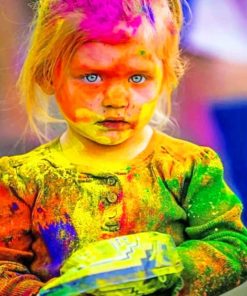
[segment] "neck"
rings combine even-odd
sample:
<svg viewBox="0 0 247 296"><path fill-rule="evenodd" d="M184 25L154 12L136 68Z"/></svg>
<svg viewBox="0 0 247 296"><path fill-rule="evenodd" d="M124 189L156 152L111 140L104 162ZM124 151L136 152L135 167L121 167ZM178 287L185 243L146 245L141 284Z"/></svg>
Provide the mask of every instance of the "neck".
<svg viewBox="0 0 247 296"><path fill-rule="evenodd" d="M104 165L111 164L111 167L113 163L117 165L122 164L131 160L137 156L146 149L152 136L153 132L152 128L150 126L146 126L141 130L136 132L134 136L122 143L117 145L105 145L99 144L77 134L70 128L67 129L60 139L61 146L64 154L71 162L79 164L87 164L99 166L99 163L103 163Z"/></svg>

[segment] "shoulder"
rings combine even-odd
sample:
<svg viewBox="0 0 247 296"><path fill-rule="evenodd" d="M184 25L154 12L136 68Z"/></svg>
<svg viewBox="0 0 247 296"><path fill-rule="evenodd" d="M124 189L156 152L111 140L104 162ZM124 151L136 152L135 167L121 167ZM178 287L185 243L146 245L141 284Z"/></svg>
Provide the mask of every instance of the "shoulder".
<svg viewBox="0 0 247 296"><path fill-rule="evenodd" d="M9 156L5 156L0 158L0 189L1 197L3 193L9 194L9 193L13 194L19 198L25 200L28 204L32 205L33 198L39 187L42 185L45 174L49 172L53 167L52 158L56 155L58 147L57 146L58 139L42 145L34 149L29 152L19 155Z"/></svg>
<svg viewBox="0 0 247 296"><path fill-rule="evenodd" d="M155 150L155 166L159 168L159 172L167 186L180 201L182 204L185 196L194 196L195 193L199 192L201 197L205 193L206 195L213 194L218 190L222 194L234 196L226 185L224 179L224 172L222 163L219 157L215 151L208 147L200 146L187 141L175 138L158 132L157 135L157 140ZM235 197L232 198L236 201Z"/></svg>
<svg viewBox="0 0 247 296"><path fill-rule="evenodd" d="M179 139L157 131L155 131L156 135L156 140L155 147L156 153L160 155L160 157L171 157L174 161L183 162L190 162L194 165L198 163L206 165L212 165L214 164L218 166L222 166L221 162L218 155L214 150L209 147L201 146L185 140Z"/></svg>
<svg viewBox="0 0 247 296"><path fill-rule="evenodd" d="M57 150L58 150L57 145L58 147L58 139L55 139L51 141L51 142L43 144L32 150L26 153L18 155L8 156L4 156L0 158L0 176L3 175L10 174L14 175L14 173L24 169L25 170L26 170L37 167L38 165L42 163L42 160L52 158L52 155L55 155Z"/></svg>
<svg viewBox="0 0 247 296"><path fill-rule="evenodd" d="M223 177L223 166L219 157L215 151L208 147L200 146L190 142L172 137L162 133L156 132L153 162L158 169L160 174L164 179L173 181L175 180L179 181L181 186L185 181L188 182L193 179L201 178L207 174L219 178Z"/></svg>

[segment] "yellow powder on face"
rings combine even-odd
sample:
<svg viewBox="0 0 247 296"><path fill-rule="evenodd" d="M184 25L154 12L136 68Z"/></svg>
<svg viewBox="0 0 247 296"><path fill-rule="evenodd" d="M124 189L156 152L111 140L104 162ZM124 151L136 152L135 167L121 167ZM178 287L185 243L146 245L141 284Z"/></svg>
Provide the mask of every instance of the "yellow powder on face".
<svg viewBox="0 0 247 296"><path fill-rule="evenodd" d="M157 65L159 64L156 65L155 76L155 80L158 81L157 90L156 96L146 103L142 105L141 111L139 117L139 119L138 128L142 127L148 124L150 121L153 115L162 91L161 88L162 83L163 79L163 72L162 68Z"/></svg>
<svg viewBox="0 0 247 296"><path fill-rule="evenodd" d="M140 129L140 128L145 126L150 120L153 115L157 102L157 99L150 101L142 106L142 108L139 117L138 124L137 128Z"/></svg>
<svg viewBox="0 0 247 296"><path fill-rule="evenodd" d="M97 114L96 113L89 110L85 108L80 108L75 111L75 116L78 121L83 122L93 122L102 121L104 120L104 116Z"/></svg>
<svg viewBox="0 0 247 296"><path fill-rule="evenodd" d="M78 121L77 122L73 122L68 119L67 120L72 127L80 134L85 137L91 140L104 145L113 145L121 143L127 139L131 136L132 130L113 131L105 129L101 126L96 123L105 120L105 116L97 114L85 108L81 108L76 110L75 115Z"/></svg>

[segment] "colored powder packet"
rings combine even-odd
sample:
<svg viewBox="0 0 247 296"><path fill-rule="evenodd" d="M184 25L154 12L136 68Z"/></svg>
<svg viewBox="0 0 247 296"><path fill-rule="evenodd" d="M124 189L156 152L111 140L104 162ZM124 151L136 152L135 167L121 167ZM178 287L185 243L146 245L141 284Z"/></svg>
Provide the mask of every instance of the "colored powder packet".
<svg viewBox="0 0 247 296"><path fill-rule="evenodd" d="M142 295L147 295L155 292L160 289L169 288L169 284L175 277L180 279L180 273L183 267L174 243L172 237L169 235L157 232L143 232L145 233L132 234L99 241L90 244L85 247L74 252L65 262L61 270L61 276L50 281L40 290L39 296L43 296L47 295L52 296L65 295L69 296L78 295L115 296Z"/></svg>

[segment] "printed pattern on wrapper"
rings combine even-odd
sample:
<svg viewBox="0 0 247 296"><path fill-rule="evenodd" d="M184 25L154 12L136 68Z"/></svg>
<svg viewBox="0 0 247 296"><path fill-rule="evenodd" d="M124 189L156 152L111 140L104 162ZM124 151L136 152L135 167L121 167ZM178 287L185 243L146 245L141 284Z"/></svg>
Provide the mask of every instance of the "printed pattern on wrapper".
<svg viewBox="0 0 247 296"><path fill-rule="evenodd" d="M40 291L40 296L51 295L51 296L62 295L78 295L84 293L92 293L95 295L147 295L154 292L159 289L167 287L167 280L170 275L179 274L183 268L171 236L155 232L147 232L145 233L133 234L100 241L91 244L84 248L73 253L66 261L61 270L62 275L58 278L53 280Z"/></svg>

